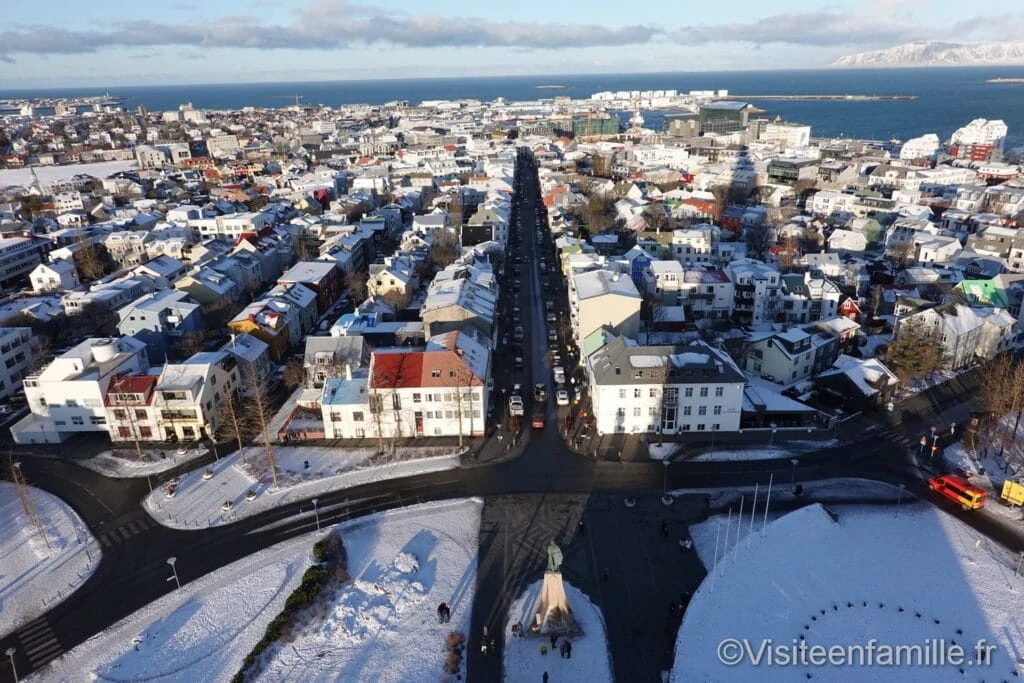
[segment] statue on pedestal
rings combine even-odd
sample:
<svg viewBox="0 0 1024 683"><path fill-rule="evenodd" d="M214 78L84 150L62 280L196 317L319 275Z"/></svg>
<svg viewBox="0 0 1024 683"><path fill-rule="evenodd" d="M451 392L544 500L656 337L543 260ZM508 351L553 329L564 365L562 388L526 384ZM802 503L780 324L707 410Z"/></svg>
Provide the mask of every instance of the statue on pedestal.
<svg viewBox="0 0 1024 683"><path fill-rule="evenodd" d="M544 633L550 635L582 635L582 631L576 622L568 605L560 568L563 562L563 554L558 545L552 540L547 547L548 560L541 591L540 600L530 631L534 634Z"/></svg>

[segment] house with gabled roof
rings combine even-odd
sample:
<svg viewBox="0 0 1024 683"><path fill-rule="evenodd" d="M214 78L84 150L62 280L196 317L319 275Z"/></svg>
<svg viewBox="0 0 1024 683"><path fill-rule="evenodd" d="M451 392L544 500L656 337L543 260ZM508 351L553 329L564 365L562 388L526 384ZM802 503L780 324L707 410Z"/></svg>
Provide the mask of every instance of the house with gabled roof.
<svg viewBox="0 0 1024 683"><path fill-rule="evenodd" d="M871 409L883 409L892 401L899 383L898 377L877 358L858 359L848 355L840 355L830 368L813 378L814 389L820 401L842 408L849 413Z"/></svg>

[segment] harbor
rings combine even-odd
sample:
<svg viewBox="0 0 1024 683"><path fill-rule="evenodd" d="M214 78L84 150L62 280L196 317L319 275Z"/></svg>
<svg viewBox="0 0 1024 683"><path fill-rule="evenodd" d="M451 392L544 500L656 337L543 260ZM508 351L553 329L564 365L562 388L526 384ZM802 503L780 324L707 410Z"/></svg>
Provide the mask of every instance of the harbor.
<svg viewBox="0 0 1024 683"><path fill-rule="evenodd" d="M918 99L918 95L860 95L838 94L801 94L799 95L731 95L714 98L718 100L793 100L826 101L830 100L841 101L909 101Z"/></svg>
<svg viewBox="0 0 1024 683"><path fill-rule="evenodd" d="M51 110L70 114L75 113L84 108L92 108L121 107L125 101L124 97L106 94L99 96L65 97L48 97L9 99L0 99L0 114L15 112L30 116L39 110Z"/></svg>

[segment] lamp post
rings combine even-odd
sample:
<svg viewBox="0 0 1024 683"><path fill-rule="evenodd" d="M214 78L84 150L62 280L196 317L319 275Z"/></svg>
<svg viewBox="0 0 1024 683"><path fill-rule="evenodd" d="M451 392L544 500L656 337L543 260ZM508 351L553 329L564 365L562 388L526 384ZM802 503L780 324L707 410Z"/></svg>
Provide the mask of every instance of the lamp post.
<svg viewBox="0 0 1024 683"><path fill-rule="evenodd" d="M16 667L14 656L16 652L16 648L10 647L6 649L5 653L9 658L11 666L14 676L15 683L17 683L19 679Z"/></svg>
<svg viewBox="0 0 1024 683"><path fill-rule="evenodd" d="M774 438L777 431L777 426L774 422L770 424L771 429L770 436L770 441L769 446L772 447L774 442Z"/></svg>
<svg viewBox="0 0 1024 683"><path fill-rule="evenodd" d="M939 437L938 431L935 426L931 427L932 437L932 443L930 459L930 464L934 464L934 459L937 449L937 440Z"/></svg>
<svg viewBox="0 0 1024 683"><path fill-rule="evenodd" d="M314 507L315 519L316 519L317 533L321 532L320 531L320 525L318 513L318 508L317 506L318 502L318 498L313 498L312 501Z"/></svg>
<svg viewBox="0 0 1024 683"><path fill-rule="evenodd" d="M718 425L711 425L711 450L714 451L715 443L715 434L718 429Z"/></svg>
<svg viewBox="0 0 1024 683"><path fill-rule="evenodd" d="M177 588L180 589L180 581L177 574L175 565L176 561L176 557L171 557L167 559L167 564L169 564L172 570L172 577L168 577L167 581L173 580L176 584Z"/></svg>
<svg viewBox="0 0 1024 683"><path fill-rule="evenodd" d="M663 495L667 497L667 478L668 470L670 463L666 457L663 461L664 468L663 491Z"/></svg>
<svg viewBox="0 0 1024 683"><path fill-rule="evenodd" d="M790 461L792 466L791 475L791 488L795 483L795 473L799 460L796 458L792 458Z"/></svg>
<svg viewBox="0 0 1024 683"><path fill-rule="evenodd" d="M898 517L903 493L905 489L905 484L901 483L899 486L899 489L896 509L895 516Z"/></svg>
<svg viewBox="0 0 1024 683"><path fill-rule="evenodd" d="M927 443L927 436L922 435L919 442L919 447L918 460L920 461L923 449Z"/></svg>

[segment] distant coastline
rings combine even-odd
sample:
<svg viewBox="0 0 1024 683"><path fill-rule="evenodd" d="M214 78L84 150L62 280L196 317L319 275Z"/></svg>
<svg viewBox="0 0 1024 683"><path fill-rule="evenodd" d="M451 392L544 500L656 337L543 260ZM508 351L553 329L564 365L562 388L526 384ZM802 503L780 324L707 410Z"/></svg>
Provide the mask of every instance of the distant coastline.
<svg viewBox="0 0 1024 683"><path fill-rule="evenodd" d="M1024 83L1024 78L995 78L984 81L987 83Z"/></svg>
<svg viewBox="0 0 1024 683"><path fill-rule="evenodd" d="M539 85L533 86L537 89L542 89L557 90L568 89L571 87L567 85L559 85Z"/></svg>

